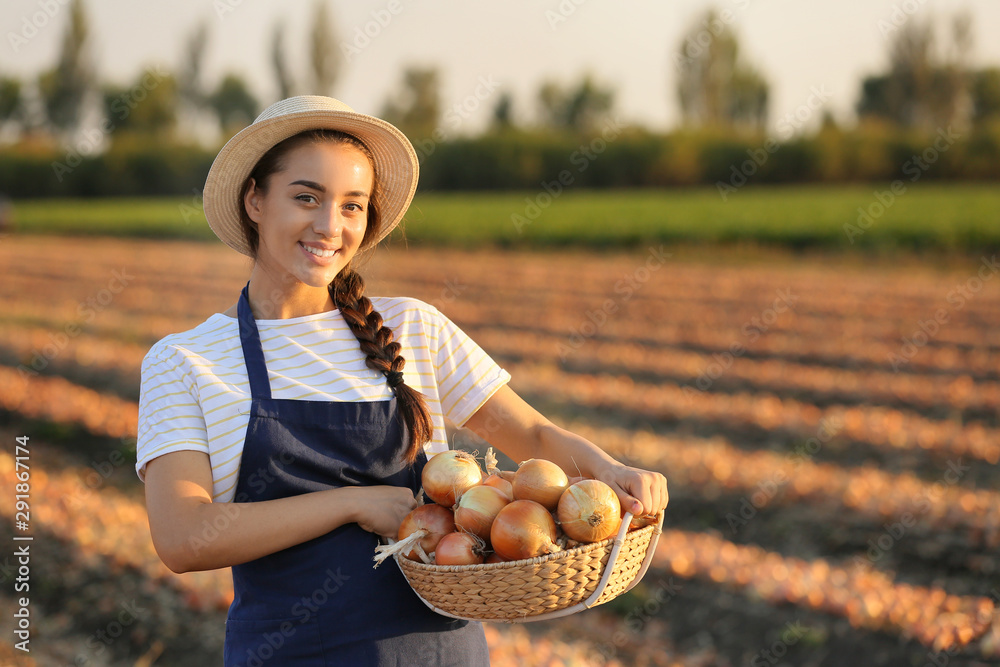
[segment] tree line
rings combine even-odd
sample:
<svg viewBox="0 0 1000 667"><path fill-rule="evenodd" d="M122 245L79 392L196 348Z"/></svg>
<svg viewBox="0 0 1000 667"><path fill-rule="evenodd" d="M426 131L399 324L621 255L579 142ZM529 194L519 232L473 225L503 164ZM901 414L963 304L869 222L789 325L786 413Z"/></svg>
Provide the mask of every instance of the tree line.
<svg viewBox="0 0 1000 667"><path fill-rule="evenodd" d="M488 94L469 99L474 107L489 104L490 125L480 136L454 138L444 129L464 113L460 103L450 107L441 100L441 72L435 67L408 67L380 113L412 139L421 157L424 187L439 189L530 188L591 143L606 144L597 155L593 150L575 183L588 187L662 186L739 181L850 180L893 178L911 150L919 152L939 129L951 128L958 136L956 154L968 157L964 165L937 166L932 178L1000 178L1000 67L973 68L969 59L973 47L970 15L955 15L942 39L932 23L913 17L891 30L885 71L870 73L858 83L856 127L843 128L833 120L821 91L810 97L807 115L817 114L819 129L807 136L801 129L809 118L779 120L777 136L768 135L771 82L742 52L732 11L710 11L693 23L665 59L676 75L675 101L681 112L681 126L667 133L633 125L616 129L613 141L602 138L616 119L614 88L585 73L572 82L544 81L533 97L533 114L516 114L519 103L510 92L484 83ZM196 24L184 41L183 58L174 71L159 67L147 67L127 86L102 83L91 55L92 36L84 0L71 0L56 62L31 81L0 75L0 136L9 140L0 151L0 183L15 196L182 193L200 185L218 145L252 120L264 106L241 75L231 71L210 85L201 72L211 33L206 23ZM332 95L346 64L344 47L324 0L316 0L306 37L291 42L306 45L309 69L295 80L287 62L288 27L279 21L271 30L270 73L279 96L307 93ZM198 124L211 129L214 144L204 148L181 131ZM104 119L99 129L87 131L88 108Z"/></svg>

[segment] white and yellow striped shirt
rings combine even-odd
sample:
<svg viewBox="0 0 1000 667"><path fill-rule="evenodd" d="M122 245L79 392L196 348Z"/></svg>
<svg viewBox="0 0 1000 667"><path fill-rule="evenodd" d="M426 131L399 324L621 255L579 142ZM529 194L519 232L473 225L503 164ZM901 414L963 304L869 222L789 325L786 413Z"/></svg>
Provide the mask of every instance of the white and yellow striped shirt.
<svg viewBox="0 0 1000 667"><path fill-rule="evenodd" d="M164 337L151 348L142 362L136 472L143 481L147 462L170 451L201 450L210 456L214 482L213 500L225 503L233 499L251 404L250 389L240 341L238 320L217 312L195 328ZM424 447L428 453L448 450L444 419L461 427L497 389L510 380L510 375L434 306L413 298L369 297L402 346L405 383L424 394L434 427L432 440ZM257 321L273 399L333 401L391 400L392 394L383 375L367 368L361 346L337 310L302 317Z"/></svg>

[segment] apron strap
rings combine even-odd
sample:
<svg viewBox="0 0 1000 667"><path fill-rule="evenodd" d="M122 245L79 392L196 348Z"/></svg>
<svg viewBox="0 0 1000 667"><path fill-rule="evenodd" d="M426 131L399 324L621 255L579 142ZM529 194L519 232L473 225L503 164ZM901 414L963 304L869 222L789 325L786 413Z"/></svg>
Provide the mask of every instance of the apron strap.
<svg viewBox="0 0 1000 667"><path fill-rule="evenodd" d="M248 284L243 288L238 304L238 318L241 343L251 391L252 399L271 399L271 390L257 325L248 301Z"/></svg>

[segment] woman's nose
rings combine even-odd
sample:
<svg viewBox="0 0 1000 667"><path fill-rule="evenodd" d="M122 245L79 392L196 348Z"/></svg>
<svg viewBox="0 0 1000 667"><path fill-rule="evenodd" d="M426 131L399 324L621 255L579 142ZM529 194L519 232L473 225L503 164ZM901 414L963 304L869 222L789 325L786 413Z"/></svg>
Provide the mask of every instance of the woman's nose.
<svg viewBox="0 0 1000 667"><path fill-rule="evenodd" d="M318 233L331 238L339 237L345 222L343 214L339 207L333 206L330 206L321 208L314 225L314 230Z"/></svg>

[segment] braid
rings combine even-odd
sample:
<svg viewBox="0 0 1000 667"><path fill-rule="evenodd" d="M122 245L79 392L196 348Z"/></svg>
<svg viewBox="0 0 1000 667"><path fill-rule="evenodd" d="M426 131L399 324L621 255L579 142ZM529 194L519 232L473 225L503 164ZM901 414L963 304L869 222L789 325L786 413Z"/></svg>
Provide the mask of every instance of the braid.
<svg viewBox="0 0 1000 667"><path fill-rule="evenodd" d="M357 339L366 357L366 367L384 374L398 401L400 412L410 436L406 459L410 464L415 461L424 444L431 439L433 426L422 394L405 384L402 379L402 372L406 359L400 355L402 347L394 338L392 330L384 325L383 319L364 294L365 285L361 276L346 266L329 286L330 295Z"/></svg>

